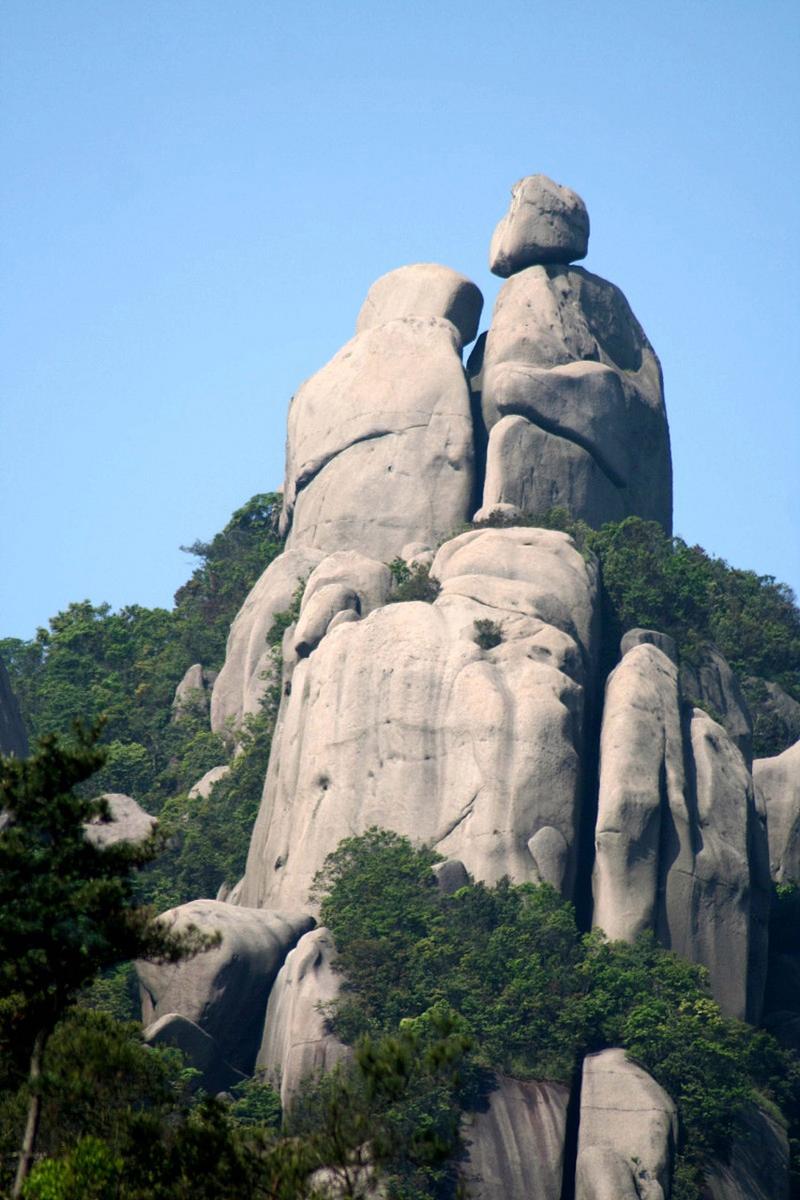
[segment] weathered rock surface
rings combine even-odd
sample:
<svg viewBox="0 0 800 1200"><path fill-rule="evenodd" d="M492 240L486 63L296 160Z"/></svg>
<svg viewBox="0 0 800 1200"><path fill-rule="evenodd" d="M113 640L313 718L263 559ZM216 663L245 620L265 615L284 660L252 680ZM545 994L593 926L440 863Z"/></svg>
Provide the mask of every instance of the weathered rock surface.
<svg viewBox="0 0 800 1200"><path fill-rule="evenodd" d="M109 807L111 819L107 822L98 817L85 826L86 838L95 845L102 848L125 842L136 843L146 840L158 824L157 819L148 813L132 798L126 795L106 793L103 797Z"/></svg>
<svg viewBox="0 0 800 1200"><path fill-rule="evenodd" d="M670 1097L646 1071L626 1058L624 1050L614 1048L586 1057L583 1067L575 1193L576 1200L665 1200L669 1197L673 1158L678 1126L676 1108Z"/></svg>
<svg viewBox="0 0 800 1200"><path fill-rule="evenodd" d="M237 907L213 900L196 900L164 913L161 919L178 932L192 924L204 932L221 934L221 944L189 960L173 965L139 961L137 967L142 997L143 1022L146 1026L168 1013L185 1017L214 1039L224 1060L241 1072L251 1073L259 1044L269 990L289 950L314 922L305 914L289 914Z"/></svg>
<svg viewBox="0 0 800 1200"><path fill-rule="evenodd" d="M723 729L700 709L682 711L677 668L655 645L641 643L630 648L607 682L601 737L599 793L593 885L595 922L613 939L632 940L645 929L654 929L663 945L709 969L713 993L727 1013L741 1017L758 1015L764 985L768 883L765 874L764 830L757 813L751 781L744 760Z"/></svg>
<svg viewBox="0 0 800 1200"><path fill-rule="evenodd" d="M244 1081L248 1077L225 1061L215 1040L192 1021L177 1013L167 1013L149 1025L142 1033L145 1044L157 1046L173 1046L181 1050L192 1067L201 1073L196 1086L212 1095L227 1090Z"/></svg>
<svg viewBox="0 0 800 1200"><path fill-rule="evenodd" d="M448 267L431 263L422 263L400 267L382 276L371 286L357 319L356 330L359 334L399 318L444 318L456 328L462 345L470 344L476 337L483 304L481 292L472 281Z"/></svg>
<svg viewBox="0 0 800 1200"><path fill-rule="evenodd" d="M387 602L392 588L392 575L387 565L351 550L337 552L326 557L310 575L303 594L299 617L293 637L293 650L298 657L305 657L317 646L334 620L344 614L351 614L348 619L360 618Z"/></svg>
<svg viewBox="0 0 800 1200"><path fill-rule="evenodd" d="M469 391L460 357L460 338L450 321L434 317L423 319L408 317L370 328L355 337L320 371L298 389L289 411L285 497L282 520L289 548L316 547L327 552L355 549L380 561L391 561L411 539L435 545L469 518L474 484L474 456Z"/></svg>
<svg viewBox="0 0 800 1200"><path fill-rule="evenodd" d="M769 897L766 847L759 844L765 832L758 820L751 778L743 758L721 727L700 709L694 709L689 727L694 794L687 809L683 829L676 813L672 845L695 846L693 880L679 870L680 854L667 875L667 923L671 948L689 959L703 963L709 970L712 990L724 1011L744 1019L758 1020L765 983Z"/></svg>
<svg viewBox="0 0 800 1200"><path fill-rule="evenodd" d="M484 507L507 502L531 513L559 504L592 525L634 514L671 528L671 461L660 365L651 346L620 289L580 268L560 266L531 266L510 278L500 291L480 362L470 359L473 387L480 391L482 416L488 436Z"/></svg>
<svg viewBox="0 0 800 1200"><path fill-rule="evenodd" d="M188 668L176 688L172 706L172 721L179 721L194 713L204 714L208 711L211 691L218 672L205 670L201 664L197 663Z"/></svg>
<svg viewBox="0 0 800 1200"><path fill-rule="evenodd" d="M706 644L700 649L697 661L690 663L684 661L681 665L680 678L682 694L686 700L708 710L713 717L725 728L730 738L739 749L748 764L752 763L752 721L748 706L736 676L719 650L711 644Z"/></svg>
<svg viewBox="0 0 800 1200"><path fill-rule="evenodd" d="M536 1200L561 1200L566 1118L569 1090L560 1084L518 1080L497 1075L495 1089L488 1095L488 1108L465 1117L464 1134L469 1157L462 1167L466 1195L475 1200L510 1200L517 1197L530 1197Z"/></svg>
<svg viewBox="0 0 800 1200"><path fill-rule="evenodd" d="M665 867L661 860L662 821L665 808L680 811L686 786L677 667L656 645L635 642L609 677L606 687L601 736L599 797L595 841L596 854L593 878L594 922L613 940L634 940L642 931L655 928L658 921L659 884Z"/></svg>
<svg viewBox="0 0 800 1200"><path fill-rule="evenodd" d="M0 658L0 753L22 757L26 756L28 752L27 737L16 697L14 694L5 664Z"/></svg>
<svg viewBox="0 0 800 1200"><path fill-rule="evenodd" d="M749 1106L744 1131L734 1139L729 1163L715 1162L705 1176L704 1198L708 1200L789 1200L790 1192L789 1163L789 1147L786 1132L768 1115L754 1106Z"/></svg>
<svg viewBox="0 0 800 1200"><path fill-rule="evenodd" d="M335 947L329 930L319 928L305 934L287 957L273 985L267 1006L263 1037L256 1061L256 1071L279 1089L283 1108L289 1107L302 1082L308 1078L330 1070L351 1053L330 1031L324 1014L318 1007L336 999L342 978L333 969Z"/></svg>
<svg viewBox="0 0 800 1200"><path fill-rule="evenodd" d="M654 645L676 665L678 665L678 654L676 642L671 636L658 631L639 628L634 628L627 631L623 636L620 642L620 657L624 657L626 653L636 645L645 644Z"/></svg>
<svg viewBox="0 0 800 1200"><path fill-rule="evenodd" d="M456 859L448 859L436 864L432 868L439 891L445 895L452 895L461 888L466 886L470 883L469 875L463 863Z"/></svg>
<svg viewBox="0 0 800 1200"><path fill-rule="evenodd" d="M507 874L516 880L548 881L569 895L574 879L576 833L580 803L585 691L593 677L597 632L597 572L564 533L539 529L484 529L460 535L440 548L431 571L442 584L436 603L392 604L331 630L294 669L290 696L284 698L263 799L252 840L242 895L244 905L295 909L305 906L314 874L340 839L378 824L434 845L445 857L459 859L474 877L492 882ZM486 652L475 643L475 620L495 621L503 640Z"/></svg>
<svg viewBox="0 0 800 1200"><path fill-rule="evenodd" d="M302 548L284 552L268 566L248 595L232 625L227 644L225 662L214 685L211 703L211 727L215 732L224 733L230 725L237 726L245 715L256 713L273 674L273 658L266 640L276 613L288 610L299 583L308 577L324 556L323 552L312 548Z"/></svg>
<svg viewBox="0 0 800 1200"><path fill-rule="evenodd" d="M755 760L753 764L754 781L765 805L771 876L774 882L800 886L800 740L795 745L774 757Z"/></svg>
<svg viewBox="0 0 800 1200"><path fill-rule="evenodd" d="M570 189L557 184L545 175L539 174L523 178L512 187L510 209L496 227L490 246L489 263L491 272L504 278L526 267L547 263L566 264L586 256L589 236L589 215L583 200Z"/></svg>
<svg viewBox="0 0 800 1200"><path fill-rule="evenodd" d="M191 788L188 794L190 799L205 798L209 796L214 785L228 774L230 770L230 764L223 764L212 768L203 775Z"/></svg>

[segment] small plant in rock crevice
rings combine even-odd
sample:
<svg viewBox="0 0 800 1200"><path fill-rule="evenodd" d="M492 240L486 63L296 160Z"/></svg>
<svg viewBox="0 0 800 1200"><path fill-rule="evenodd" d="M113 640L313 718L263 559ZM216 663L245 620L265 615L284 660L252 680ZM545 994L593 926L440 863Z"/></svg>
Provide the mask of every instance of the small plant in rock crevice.
<svg viewBox="0 0 800 1200"><path fill-rule="evenodd" d="M502 629L497 623L489 619L480 619L474 621L474 642L482 649L487 651L496 647L502 643L503 639Z"/></svg>
<svg viewBox="0 0 800 1200"><path fill-rule="evenodd" d="M429 567L421 563L415 563L410 566L398 558L389 564L395 586L388 603L415 601L434 603L440 592L440 584L430 573Z"/></svg>

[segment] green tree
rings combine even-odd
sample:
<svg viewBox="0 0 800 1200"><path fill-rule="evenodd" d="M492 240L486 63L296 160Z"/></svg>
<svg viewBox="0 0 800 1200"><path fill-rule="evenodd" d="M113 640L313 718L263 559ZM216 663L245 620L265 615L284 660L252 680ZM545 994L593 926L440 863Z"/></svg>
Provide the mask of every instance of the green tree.
<svg viewBox="0 0 800 1200"><path fill-rule="evenodd" d="M41 1113L41 1073L46 1046L58 1021L80 992L105 968L140 956L175 961L209 946L209 941L193 930L179 937L169 932L154 918L152 911L135 904L134 873L157 853L158 839L154 836L140 844L121 843L100 849L85 836L85 824L94 818L110 816L105 802L83 798L74 790L104 762L96 743L96 734L77 729L73 745L62 744L56 736L42 738L37 752L28 759L0 758L0 810L5 816L0 837L0 1048L8 1058L27 1058L30 1098L17 1176L12 1195L18 1196L31 1166Z"/></svg>

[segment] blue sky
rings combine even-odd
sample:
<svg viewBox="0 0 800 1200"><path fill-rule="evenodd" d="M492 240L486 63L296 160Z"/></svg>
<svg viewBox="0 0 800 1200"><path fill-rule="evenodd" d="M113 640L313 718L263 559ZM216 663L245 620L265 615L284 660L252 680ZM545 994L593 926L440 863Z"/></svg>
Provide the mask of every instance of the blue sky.
<svg viewBox="0 0 800 1200"><path fill-rule="evenodd" d="M540 170L580 192L589 207L593 229L586 266L622 286L662 360L673 442L676 532L733 562L800 586L800 264L797 245L800 222L800 6L780 0L632 4L606 0L527 3L202 0L6 0L1 12L0 151L4 165L0 214L2 248L0 636L27 636L72 599L166 605L193 565L178 547L214 533L244 499L281 482L286 407L293 390L350 337L366 288L382 272L408 261L441 261L473 277L486 296L485 326L498 285L485 266L489 239L517 177Z"/></svg>

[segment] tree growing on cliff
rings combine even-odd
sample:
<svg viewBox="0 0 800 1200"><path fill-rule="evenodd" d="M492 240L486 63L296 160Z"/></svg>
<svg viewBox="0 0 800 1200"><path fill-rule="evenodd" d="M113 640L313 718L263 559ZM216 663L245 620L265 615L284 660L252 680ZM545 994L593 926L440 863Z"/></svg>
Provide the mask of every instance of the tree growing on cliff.
<svg viewBox="0 0 800 1200"><path fill-rule="evenodd" d="M211 942L194 929L178 937L158 923L152 910L136 904L134 885L136 871L156 855L159 843L155 835L137 844L124 842L101 848L86 837L86 824L95 818L109 819L106 801L85 799L74 790L101 766L105 757L96 744L97 732L78 728L73 745L63 743L55 735L41 739L37 752L28 759L0 758L0 1052L9 1064L27 1063L29 1103L13 1196L18 1197L32 1165L41 1110L41 1075L44 1050L60 1016L102 969L139 956L173 962L207 947Z"/></svg>

